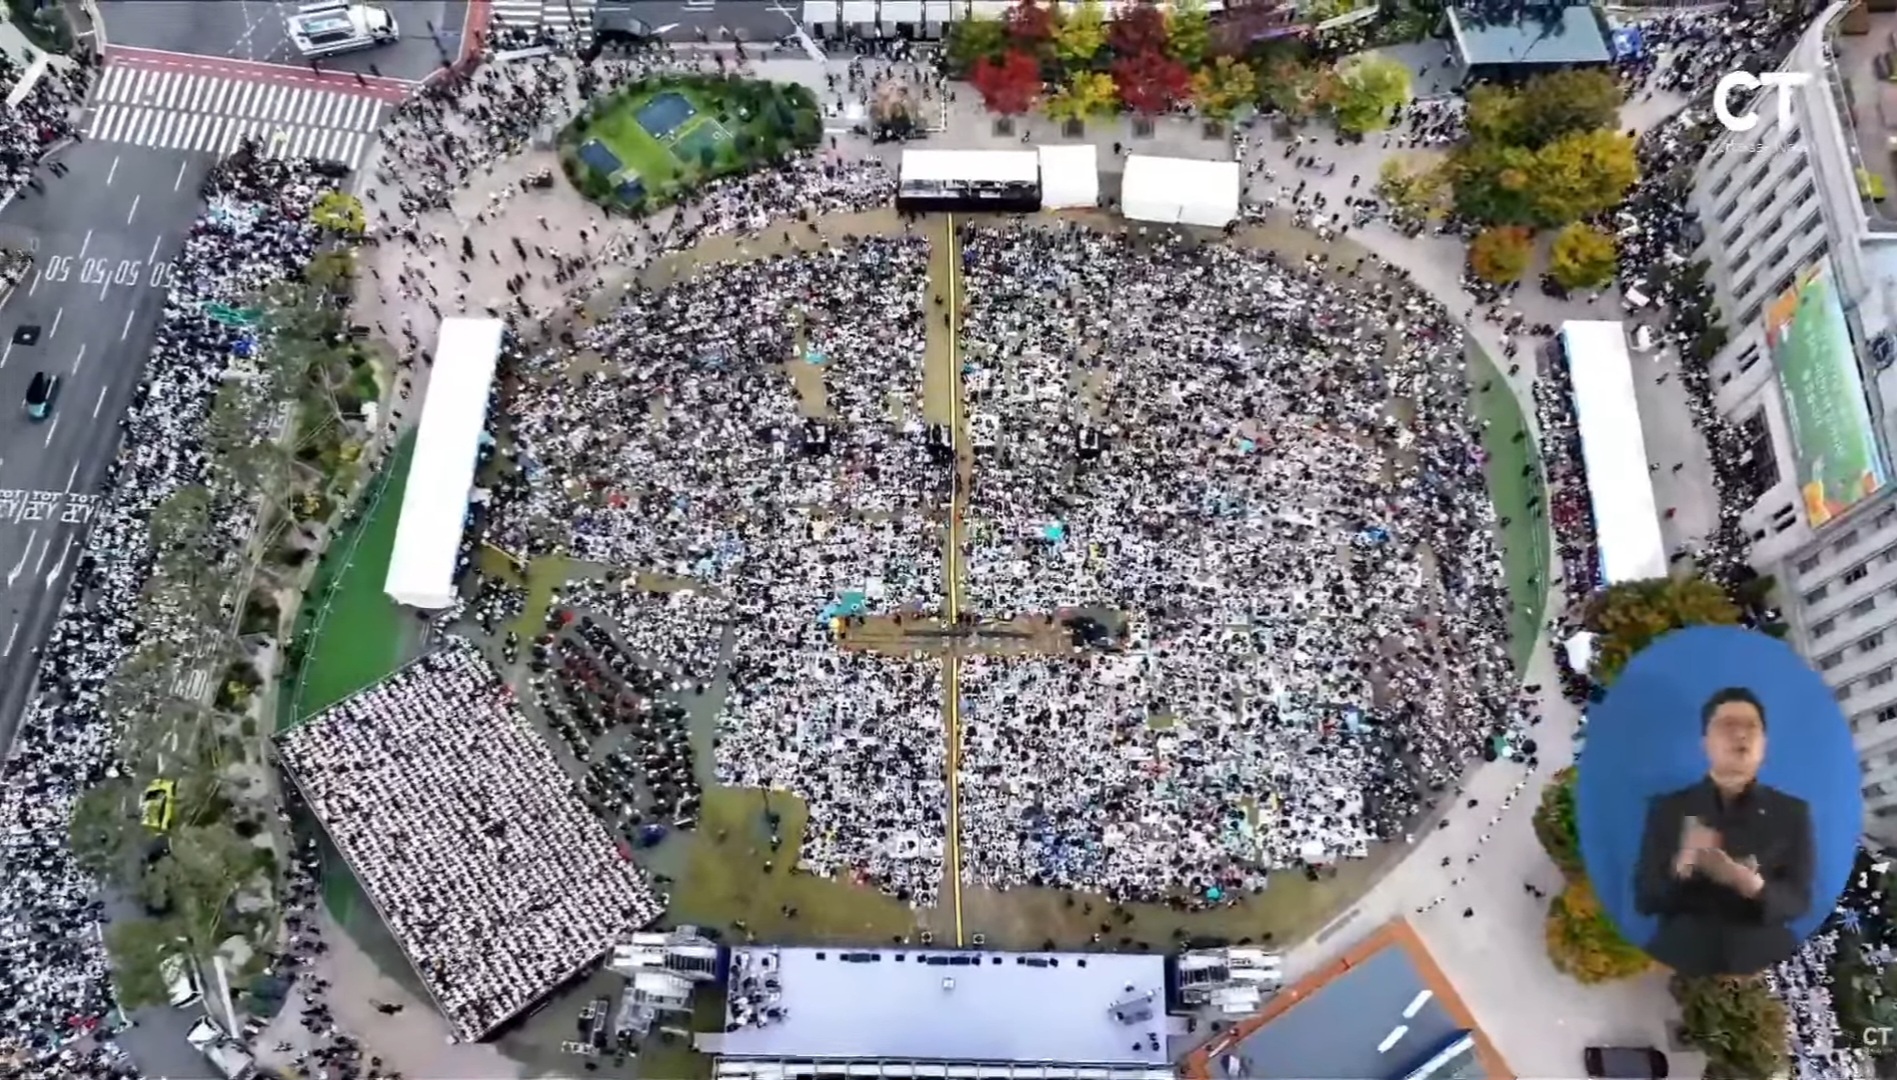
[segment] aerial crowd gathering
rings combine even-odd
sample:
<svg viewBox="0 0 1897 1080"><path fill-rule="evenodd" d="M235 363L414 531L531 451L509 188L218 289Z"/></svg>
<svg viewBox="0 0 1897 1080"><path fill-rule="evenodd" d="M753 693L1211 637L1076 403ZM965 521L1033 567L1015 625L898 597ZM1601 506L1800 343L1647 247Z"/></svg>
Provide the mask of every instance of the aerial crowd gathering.
<svg viewBox="0 0 1897 1080"><path fill-rule="evenodd" d="M1241 900L1277 873L1311 873L1405 836L1475 759L1509 756L1526 784L1535 767L1539 688L1522 688L1511 661L1511 611L1469 390L1461 317L1382 264L1060 224L963 227L953 305L929 272L942 231L888 212L895 179L880 162L831 150L710 186L692 201L573 250L538 243L520 211L456 220L449 201L596 89L661 68L723 65L706 52L661 53L579 69L557 52L439 82L404 105L384 133L375 239L452 266L452 243L481 244L574 301L605 283L605 253L645 270L720 234L741 237L741 258L622 281L604 318L556 323L512 369L497 427L514 467L483 511L482 540L525 557L553 552L666 580L664 588L570 587L555 605L600 624L683 695L724 680L712 768L719 784L793 791L811 807L797 866L935 905L947 872L997 888L1040 885L1197 908ZM283 737L281 763L362 881L459 1038L478 1038L662 909L665 899L587 807L528 718L553 707L516 698L481 647L450 635L429 655ZM69 850L67 822L78 794L114 767L118 718L102 715L107 681L142 637L168 631L130 618L150 566L148 517L167 492L203 480L208 404L240 334L199 314L306 265L314 240L304 212L327 182L304 164L246 160L222 170L190 240L85 549L0 783L0 1056L30 1078L134 1076L108 1033L115 1010L96 890ZM1105 646L970 657L961 669L961 867L949 867L943 674L927 647L849 648L864 622L938 626L951 615L974 629L1087 613L1114 627ZM1648 39L1677 51L1671 66L1629 68L1630 81L1697 94L1721 66L1770 48L1781 26L1702 14L1657 19ZM1828 931L1773 976L1791 1015L1796 1076L1856 1076L1864 1063L1841 1045L1825 975L1840 935ZM424 368L435 317L483 311L537 324L566 304L438 285L421 272L376 287L414 303L400 325L404 369ZM959 465L930 452L946 411L925 359L938 323L956 336L953 369L968 421L1001 433L969 461L954 583L943 538ZM61 76L9 110L0 183L37 186L36 151L66 131ZM307 927L283 961L302 981L317 1061L350 1080L390 1075L327 1017ZM1643 182L1622 270L1642 281L1683 246L1682 202ZM1585 515L1558 486L1545 512L1583 539L1554 584L1576 601L1591 583ZM1554 383L1537 409L1551 475L1574 477ZM1691 153L1692 133L1671 123L1642 140L1649 174ZM1453 139L1454 108L1416 110L1408 139ZM1745 538L1722 528L1695 557L1742 562ZM1735 438L1703 407L1716 464L1731 465ZM1307 226L1331 209L1302 192L1284 194ZM1878 903L1869 873L1846 901L1862 914ZM653 753L689 755L689 743L668 738Z"/></svg>

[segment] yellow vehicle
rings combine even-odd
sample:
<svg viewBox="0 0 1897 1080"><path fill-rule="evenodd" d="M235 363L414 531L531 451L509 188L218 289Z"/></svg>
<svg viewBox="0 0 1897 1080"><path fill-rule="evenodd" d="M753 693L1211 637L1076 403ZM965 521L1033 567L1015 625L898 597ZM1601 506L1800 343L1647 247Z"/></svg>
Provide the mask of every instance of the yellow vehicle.
<svg viewBox="0 0 1897 1080"><path fill-rule="evenodd" d="M176 781L161 778L153 781L146 787L140 801L142 825L159 833L168 831L172 825L176 811Z"/></svg>

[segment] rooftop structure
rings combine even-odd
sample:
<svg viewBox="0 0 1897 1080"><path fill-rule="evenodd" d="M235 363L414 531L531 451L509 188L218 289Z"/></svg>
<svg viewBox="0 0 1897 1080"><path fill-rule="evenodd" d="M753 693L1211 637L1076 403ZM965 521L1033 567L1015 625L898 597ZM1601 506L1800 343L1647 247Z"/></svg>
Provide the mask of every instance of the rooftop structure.
<svg viewBox="0 0 1897 1080"><path fill-rule="evenodd" d="M1265 1009L1187 1057L1183 1074L1196 1080L1241 1076L1251 1080L1403 1080L1429 1064L1433 1075L1452 1075L1469 1080L1505 1080L1512 1075L1407 922L1397 919L1328 967L1275 996Z"/></svg>
<svg viewBox="0 0 1897 1080"><path fill-rule="evenodd" d="M1450 8L1446 16L1458 59L1470 77L1516 77L1569 67L1604 65L1612 59L1608 31L1601 15L1592 6L1539 3L1497 14L1466 8Z"/></svg>
<svg viewBox="0 0 1897 1080"><path fill-rule="evenodd" d="M745 947L731 950L727 1022L724 1034L699 1037L699 1048L720 1055L720 1076L760 1076L756 1062L770 1062L769 1075L798 1075L787 1062L874 1062L887 1076L890 1063L937 1063L922 1075L978 1075L944 1067L1010 1063L1037 1068L1016 1075L1061 1075L1067 1067L1092 1066L1085 1075L1144 1078L1171 1076L1164 957L1140 954L1006 953L899 948L849 949Z"/></svg>

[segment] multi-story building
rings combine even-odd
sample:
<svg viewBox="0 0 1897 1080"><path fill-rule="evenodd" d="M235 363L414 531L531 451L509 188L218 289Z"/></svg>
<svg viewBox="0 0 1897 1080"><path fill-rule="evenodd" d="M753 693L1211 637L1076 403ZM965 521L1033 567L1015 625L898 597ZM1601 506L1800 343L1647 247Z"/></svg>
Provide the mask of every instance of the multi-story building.
<svg viewBox="0 0 1897 1080"><path fill-rule="evenodd" d="M1854 731L1862 759L1869 831L1897 839L1897 491L1893 491L1890 449L1897 434L1897 418L1887 407L1897 394L1897 217L1888 216L1881 196L1897 190L1891 161L1897 126L1897 91L1872 70L1887 25L1865 39L1838 36L1845 3L1835 3L1818 16L1793 48L1780 70L1812 76L1802 87L1782 89L1790 107L1783 118L1771 87L1753 101L1754 129L1723 137L1697 168L1692 203L1704 234L1700 256L1710 261L1709 279L1731 337L1711 365L1717 408L1749 435L1753 500L1743 516L1757 566L1779 576L1794 642L1834 688Z"/></svg>

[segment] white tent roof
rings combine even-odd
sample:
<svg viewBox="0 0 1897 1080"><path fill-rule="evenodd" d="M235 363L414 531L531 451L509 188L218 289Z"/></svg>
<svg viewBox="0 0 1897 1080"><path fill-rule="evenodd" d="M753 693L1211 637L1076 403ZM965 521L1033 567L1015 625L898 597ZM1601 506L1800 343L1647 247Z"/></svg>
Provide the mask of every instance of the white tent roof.
<svg viewBox="0 0 1897 1080"><path fill-rule="evenodd" d="M1668 562L1648 466L1648 460L1623 323L1615 321L1565 321L1559 332L1569 372L1604 579L1608 585L1667 576Z"/></svg>
<svg viewBox="0 0 1897 1080"><path fill-rule="evenodd" d="M838 21L840 12L838 0L804 0L802 22L808 24L815 23L830 24Z"/></svg>
<svg viewBox="0 0 1897 1080"><path fill-rule="evenodd" d="M1039 175L1040 155L1032 151L932 150L903 150L900 167L900 181L904 184L919 182L929 183L981 181L988 182L1035 182Z"/></svg>
<svg viewBox="0 0 1897 1080"><path fill-rule="evenodd" d="M1131 220L1216 227L1224 226L1238 217L1240 170L1237 162L1135 155L1128 158L1123 175L1121 201L1124 215Z"/></svg>
<svg viewBox="0 0 1897 1080"><path fill-rule="evenodd" d="M400 604L426 609L446 608L455 601L454 571L504 330L500 319L456 317L443 320L420 416L384 592Z"/></svg>
<svg viewBox="0 0 1897 1080"><path fill-rule="evenodd" d="M1098 206L1100 190L1097 146L1090 144L1076 145L1040 146L1038 151L1042 190L1042 208L1049 209Z"/></svg>

